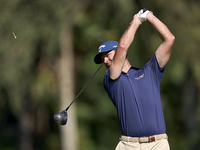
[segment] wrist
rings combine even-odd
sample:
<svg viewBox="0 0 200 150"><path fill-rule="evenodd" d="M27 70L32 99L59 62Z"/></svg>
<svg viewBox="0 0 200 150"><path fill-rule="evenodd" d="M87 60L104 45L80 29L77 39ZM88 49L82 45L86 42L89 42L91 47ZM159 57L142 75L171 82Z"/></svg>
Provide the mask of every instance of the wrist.
<svg viewBox="0 0 200 150"><path fill-rule="evenodd" d="M135 14L132 21L135 25L139 25L138 26L142 24L142 22L137 16L137 14Z"/></svg>
<svg viewBox="0 0 200 150"><path fill-rule="evenodd" d="M152 19L153 15L154 14L150 11L146 16L146 20L148 21Z"/></svg>

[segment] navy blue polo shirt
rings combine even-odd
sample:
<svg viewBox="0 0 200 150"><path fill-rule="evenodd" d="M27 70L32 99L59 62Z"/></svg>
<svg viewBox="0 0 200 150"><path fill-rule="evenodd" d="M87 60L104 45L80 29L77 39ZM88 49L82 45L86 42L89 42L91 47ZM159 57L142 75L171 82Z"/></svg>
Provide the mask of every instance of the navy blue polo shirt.
<svg viewBox="0 0 200 150"><path fill-rule="evenodd" d="M165 123L164 118L161 101L160 94L160 83L164 70L164 68L159 67L155 54L152 59L141 69L135 67L131 67L127 73L122 72L120 76L116 80L112 80L109 75L109 67L104 77L104 87L110 98L115 106L117 110L118 117L121 133L122 135L134 137L139 137L148 136L165 133L166 131Z"/></svg>

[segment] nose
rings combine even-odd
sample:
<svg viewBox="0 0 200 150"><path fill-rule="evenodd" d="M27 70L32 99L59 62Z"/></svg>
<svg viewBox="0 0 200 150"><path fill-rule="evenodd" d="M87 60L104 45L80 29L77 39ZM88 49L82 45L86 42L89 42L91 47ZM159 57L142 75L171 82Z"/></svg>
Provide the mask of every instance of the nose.
<svg viewBox="0 0 200 150"><path fill-rule="evenodd" d="M104 57L103 60L104 63L107 63L108 59L108 57Z"/></svg>

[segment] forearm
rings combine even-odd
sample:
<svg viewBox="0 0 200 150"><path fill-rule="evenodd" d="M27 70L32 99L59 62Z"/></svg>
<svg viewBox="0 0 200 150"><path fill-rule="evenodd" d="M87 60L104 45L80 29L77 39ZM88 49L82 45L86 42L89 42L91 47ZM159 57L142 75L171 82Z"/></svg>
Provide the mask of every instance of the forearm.
<svg viewBox="0 0 200 150"><path fill-rule="evenodd" d="M128 49L133 41L135 36L135 34L138 28L141 24L141 22L135 14L133 18L133 19L130 24L129 26L124 33L121 38L119 42L118 47L120 49L124 49L122 50L128 51Z"/></svg>
<svg viewBox="0 0 200 150"><path fill-rule="evenodd" d="M151 13L148 13L147 16L147 21L155 28L158 33L158 34L162 40L163 41L165 42L170 41L173 39L173 35L169 30L165 24L161 22L158 18Z"/></svg>

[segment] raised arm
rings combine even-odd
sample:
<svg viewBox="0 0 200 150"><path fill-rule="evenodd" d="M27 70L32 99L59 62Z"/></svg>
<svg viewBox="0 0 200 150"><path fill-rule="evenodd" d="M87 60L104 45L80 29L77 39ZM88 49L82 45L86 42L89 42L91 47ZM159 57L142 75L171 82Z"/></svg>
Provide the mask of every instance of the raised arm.
<svg viewBox="0 0 200 150"><path fill-rule="evenodd" d="M141 24L141 22L138 18L137 15L134 15L133 19L130 24L129 26L124 33L121 38L118 44L118 46L115 53L114 57L112 61L112 63L110 67L110 77L111 79L115 79L118 78L121 73L122 69L123 69L126 58L127 53L128 49L133 41L135 34L138 28Z"/></svg>
<svg viewBox="0 0 200 150"><path fill-rule="evenodd" d="M169 59L171 54L172 48L174 44L175 39L174 35L170 32L166 25L160 21L160 20L151 13L148 13L146 17L147 21L155 28L159 35L162 41L161 45L158 48L155 53L159 66L163 68L167 63Z"/></svg>

